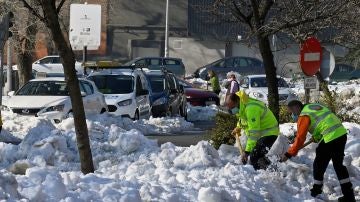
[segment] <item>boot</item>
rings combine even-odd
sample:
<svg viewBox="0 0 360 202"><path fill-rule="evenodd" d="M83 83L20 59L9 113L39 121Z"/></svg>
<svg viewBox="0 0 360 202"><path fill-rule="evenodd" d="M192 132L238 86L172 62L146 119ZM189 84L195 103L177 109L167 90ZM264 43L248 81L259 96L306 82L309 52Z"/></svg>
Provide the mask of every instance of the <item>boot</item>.
<svg viewBox="0 0 360 202"><path fill-rule="evenodd" d="M320 184L322 185L316 184L314 184L312 189L310 189L311 193L312 198L313 197L317 197L316 196L322 193L322 186L324 185Z"/></svg>
<svg viewBox="0 0 360 202"><path fill-rule="evenodd" d="M342 192L344 196L341 197L337 200L340 202L355 202L355 198L354 193L352 186L352 185L349 181L349 183L342 184L341 186Z"/></svg>

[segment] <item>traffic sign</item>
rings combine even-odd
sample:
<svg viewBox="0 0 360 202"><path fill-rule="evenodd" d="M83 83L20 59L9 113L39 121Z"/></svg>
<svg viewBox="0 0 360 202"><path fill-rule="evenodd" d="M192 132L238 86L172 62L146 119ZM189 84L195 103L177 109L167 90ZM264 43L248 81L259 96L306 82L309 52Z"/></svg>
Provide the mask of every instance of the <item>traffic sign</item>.
<svg viewBox="0 0 360 202"><path fill-rule="evenodd" d="M321 65L322 55L322 48L320 43L316 38L312 37L310 38L309 38L302 44L300 52L300 62L301 68L304 74L308 76L314 76L319 70Z"/></svg>
<svg viewBox="0 0 360 202"><path fill-rule="evenodd" d="M100 45L101 37L101 5L93 4L71 4L70 9L70 20L69 39L73 49L76 50L83 50L84 46L86 46L88 50L97 50Z"/></svg>
<svg viewBox="0 0 360 202"><path fill-rule="evenodd" d="M308 77L304 79L304 89L317 89L317 85L318 81L316 77Z"/></svg>
<svg viewBox="0 0 360 202"><path fill-rule="evenodd" d="M332 74L335 68L335 58L333 54L325 48L323 48L322 51L322 59L321 63L320 72L323 78L326 79Z"/></svg>

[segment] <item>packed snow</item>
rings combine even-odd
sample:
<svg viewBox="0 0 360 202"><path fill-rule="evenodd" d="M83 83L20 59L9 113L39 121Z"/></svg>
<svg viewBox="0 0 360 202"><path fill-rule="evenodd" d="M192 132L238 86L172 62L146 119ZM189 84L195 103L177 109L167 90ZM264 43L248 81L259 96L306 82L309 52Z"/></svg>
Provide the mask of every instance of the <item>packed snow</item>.
<svg viewBox="0 0 360 202"><path fill-rule="evenodd" d="M214 120L215 117L218 112L221 111L219 107L215 105L208 106L204 107L198 106L191 106L189 103L187 112L188 116L188 121L205 121Z"/></svg>
<svg viewBox="0 0 360 202"><path fill-rule="evenodd" d="M287 147L276 147L278 151L273 151L274 156L269 157L275 162L270 169L255 171L251 165L243 165L239 156L239 149L230 145L222 145L217 151L206 140L189 147L178 147L171 143L166 143L159 146L155 140L150 140L145 136L155 133L175 133L194 128L194 125L180 117L152 118L148 120L133 121L129 119L100 115L88 118L87 123L95 168L95 172L85 175L81 174L73 118L67 119L58 124L39 118L5 114L2 118L4 122L0 140L8 142L22 142L18 145L0 142L0 201L61 201L65 202L92 201L199 201L207 202L212 201L317 201L310 196L310 189L312 185L312 163L315 156L316 143L311 144L299 152L298 156L284 163L280 163L275 160L277 154L285 152ZM348 131L348 139L346 147L344 163L348 168L354 188L356 199L360 201L360 124L345 122L344 124ZM333 167L330 164L324 178L323 200L336 200L342 193ZM359 106L359 84L355 81L348 83L339 83L335 91L343 94L344 101L355 108L348 113L355 113ZM194 121L208 119L216 114L219 109L215 106L207 107L190 107L188 113L188 119ZM283 137L293 135L296 130L296 123L287 123L279 126Z"/></svg>

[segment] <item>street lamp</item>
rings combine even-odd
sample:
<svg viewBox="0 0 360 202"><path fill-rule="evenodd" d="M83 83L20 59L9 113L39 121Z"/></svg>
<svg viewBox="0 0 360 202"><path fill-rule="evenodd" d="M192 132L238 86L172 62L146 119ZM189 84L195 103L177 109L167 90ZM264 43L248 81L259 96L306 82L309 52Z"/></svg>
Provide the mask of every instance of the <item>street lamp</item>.
<svg viewBox="0 0 360 202"><path fill-rule="evenodd" d="M169 0L166 0L166 14L165 29L165 50L164 57L169 57L169 40L168 42L169 35L168 33L169 29L168 20L169 16L167 15L169 15L168 10L169 12Z"/></svg>

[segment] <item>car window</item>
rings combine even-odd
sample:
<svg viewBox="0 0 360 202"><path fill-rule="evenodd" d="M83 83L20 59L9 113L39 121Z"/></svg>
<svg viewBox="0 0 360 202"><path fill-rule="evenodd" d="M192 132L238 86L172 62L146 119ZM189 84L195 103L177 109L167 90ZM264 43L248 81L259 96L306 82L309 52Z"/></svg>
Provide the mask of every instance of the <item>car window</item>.
<svg viewBox="0 0 360 202"><path fill-rule="evenodd" d="M161 60L156 58L153 58L149 59L149 65L161 65Z"/></svg>
<svg viewBox="0 0 360 202"><path fill-rule="evenodd" d="M221 68L225 66L225 60L223 59L219 61L214 63L213 66L216 67L220 67Z"/></svg>
<svg viewBox="0 0 360 202"><path fill-rule="evenodd" d="M233 67L234 63L234 58L227 58L226 60L225 67Z"/></svg>
<svg viewBox="0 0 360 202"><path fill-rule="evenodd" d="M243 68L248 66L248 63L246 59L244 58L235 58L234 63L234 67L238 67Z"/></svg>
<svg viewBox="0 0 360 202"><path fill-rule="evenodd" d="M94 82L97 87L101 93L106 94L126 94L130 93L134 91L134 77L127 75L98 75L94 76L90 76L88 79Z"/></svg>
<svg viewBox="0 0 360 202"><path fill-rule="evenodd" d="M337 72L350 72L354 70L355 69L351 66L345 65L338 65Z"/></svg>
<svg viewBox="0 0 360 202"><path fill-rule="evenodd" d="M94 90L91 84L87 82L83 81L82 80L81 84L83 87L83 88L85 91L87 95L92 95L94 92Z"/></svg>
<svg viewBox="0 0 360 202"><path fill-rule="evenodd" d="M52 64L53 62L53 58L52 57L48 57L43 59L42 59L39 61L41 65L42 64Z"/></svg>
<svg viewBox="0 0 360 202"><path fill-rule="evenodd" d="M145 59L141 59L137 61L136 60L136 64L146 64L146 60Z"/></svg>
<svg viewBox="0 0 360 202"><path fill-rule="evenodd" d="M165 59L164 61L165 65L180 65L180 61L172 59Z"/></svg>
<svg viewBox="0 0 360 202"><path fill-rule="evenodd" d="M68 90L66 86L66 83L62 81L31 81L26 84L19 90L16 93L16 95L21 96L67 96L69 95Z"/></svg>
<svg viewBox="0 0 360 202"><path fill-rule="evenodd" d="M60 58L61 57L53 57L52 63L61 63Z"/></svg>
<svg viewBox="0 0 360 202"><path fill-rule="evenodd" d="M163 76L149 76L150 85L152 90L154 93L158 93L162 92L166 89L167 89L165 77Z"/></svg>
<svg viewBox="0 0 360 202"><path fill-rule="evenodd" d="M251 78L250 83L251 87L267 87L267 82L265 77L254 77L256 78ZM285 88L289 87L287 83L284 79L280 78L278 78L278 87L287 87Z"/></svg>
<svg viewBox="0 0 360 202"><path fill-rule="evenodd" d="M258 60L254 59L247 59L247 61L249 65L250 66L261 67L262 66L262 62Z"/></svg>

